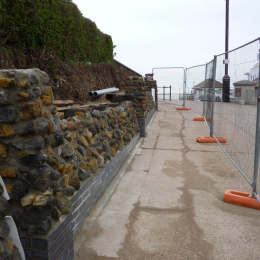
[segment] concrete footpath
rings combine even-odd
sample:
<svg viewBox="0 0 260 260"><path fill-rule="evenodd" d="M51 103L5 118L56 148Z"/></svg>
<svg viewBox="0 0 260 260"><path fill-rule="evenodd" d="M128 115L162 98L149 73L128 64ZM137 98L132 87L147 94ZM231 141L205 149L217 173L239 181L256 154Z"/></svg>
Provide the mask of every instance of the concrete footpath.
<svg viewBox="0 0 260 260"><path fill-rule="evenodd" d="M216 144L199 144L194 141L197 136L208 136L208 130L204 123L191 121L195 114L191 111L177 112L174 105L161 103L159 109L148 128L148 136L143 139L119 174L96 205L75 236L75 260L105 259L144 260L156 260L160 259L171 260L200 260L204 259L251 260L260 259L260 211L224 203L223 198L224 191L230 188L245 191L250 191L249 187L244 180Z"/></svg>

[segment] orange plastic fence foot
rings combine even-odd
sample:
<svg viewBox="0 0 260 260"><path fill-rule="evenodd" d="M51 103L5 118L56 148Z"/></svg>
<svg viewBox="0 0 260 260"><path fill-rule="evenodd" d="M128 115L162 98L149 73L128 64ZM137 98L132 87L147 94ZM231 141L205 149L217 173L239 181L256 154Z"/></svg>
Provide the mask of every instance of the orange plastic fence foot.
<svg viewBox="0 0 260 260"><path fill-rule="evenodd" d="M185 107L181 106L183 107L176 107L176 110L180 111L184 111L191 110L191 108Z"/></svg>
<svg viewBox="0 0 260 260"><path fill-rule="evenodd" d="M217 143L217 140L215 138L211 137L197 137L196 140L198 143ZM227 142L226 138L220 137L216 137L220 143L225 143Z"/></svg>
<svg viewBox="0 0 260 260"><path fill-rule="evenodd" d="M204 118L202 117L195 117L194 116L193 121L204 121Z"/></svg>
<svg viewBox="0 0 260 260"><path fill-rule="evenodd" d="M239 205L256 209L260 210L260 204L256 199L251 196L251 194L238 191L234 190L226 190L224 194L224 201L228 203L235 204Z"/></svg>

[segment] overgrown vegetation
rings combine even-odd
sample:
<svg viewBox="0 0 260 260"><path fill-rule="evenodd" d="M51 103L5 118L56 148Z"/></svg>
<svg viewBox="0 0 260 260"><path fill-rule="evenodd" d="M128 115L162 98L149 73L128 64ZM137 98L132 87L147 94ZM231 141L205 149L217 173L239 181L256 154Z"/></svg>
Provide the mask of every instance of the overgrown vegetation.
<svg viewBox="0 0 260 260"><path fill-rule="evenodd" d="M95 23L88 19L83 17L75 4L58 0L0 0L0 49L7 50L4 48L13 48L21 50L26 55L37 53L41 56L50 57L57 56L63 60L88 64L90 62L94 63L105 62L110 62L113 58L113 44L111 36L101 33L98 29Z"/></svg>

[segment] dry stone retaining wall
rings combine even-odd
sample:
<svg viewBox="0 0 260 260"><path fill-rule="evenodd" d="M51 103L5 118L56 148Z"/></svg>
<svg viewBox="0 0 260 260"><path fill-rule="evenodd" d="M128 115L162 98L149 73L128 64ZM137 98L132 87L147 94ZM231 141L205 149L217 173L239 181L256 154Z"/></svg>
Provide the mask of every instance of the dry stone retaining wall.
<svg viewBox="0 0 260 260"><path fill-rule="evenodd" d="M140 83L136 85L132 79L132 86L126 89L127 94L135 96L134 102L126 101L114 106L102 106L98 108L89 108L82 110L71 110L65 113L59 112L53 104L53 97L52 88L48 85L49 79L47 74L37 68L28 70L6 70L0 71L0 174L3 178L5 185L10 197L9 203L0 196L0 217L11 214L14 218L25 246L31 250L35 247L43 248L43 240L26 240L26 237L48 236L48 234L54 234L53 229L58 230L56 222L61 216L70 214L67 220L68 234L63 235L69 242L73 244L71 232L77 229L83 218L79 210L79 198L86 202L85 195L81 186L88 187L88 183L97 183L98 178L102 186L107 185L118 170L129 149L129 144L137 135L139 131L137 118L144 120L147 111L152 111L153 104L149 88ZM0 220L0 247L6 245L4 238L5 233L1 234L1 217ZM105 187L101 189L97 184L96 189L95 201L100 194L98 189L103 191ZM43 253L43 259L50 259L48 254ZM121 157L116 156L119 151L123 151ZM53 237L62 237L57 233L51 237L56 241ZM44 240L47 244L52 240L48 239ZM51 249L50 245L46 245L47 250ZM109 180L103 183L101 178ZM30 255L30 259L34 259L33 253ZM109 165L114 159L114 164ZM103 168L103 174L99 173ZM58 252L55 256L57 260ZM70 251L69 255L73 255Z"/></svg>

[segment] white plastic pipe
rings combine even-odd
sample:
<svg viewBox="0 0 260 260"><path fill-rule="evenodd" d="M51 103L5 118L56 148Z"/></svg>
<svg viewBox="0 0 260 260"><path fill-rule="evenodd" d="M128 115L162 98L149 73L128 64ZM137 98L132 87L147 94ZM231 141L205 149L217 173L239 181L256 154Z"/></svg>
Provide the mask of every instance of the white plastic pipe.
<svg viewBox="0 0 260 260"><path fill-rule="evenodd" d="M119 91L119 88L117 88L113 87L113 88L102 89L102 90L89 91L89 95L91 96L95 96L94 97L109 93L111 93Z"/></svg>

